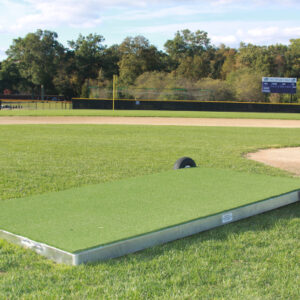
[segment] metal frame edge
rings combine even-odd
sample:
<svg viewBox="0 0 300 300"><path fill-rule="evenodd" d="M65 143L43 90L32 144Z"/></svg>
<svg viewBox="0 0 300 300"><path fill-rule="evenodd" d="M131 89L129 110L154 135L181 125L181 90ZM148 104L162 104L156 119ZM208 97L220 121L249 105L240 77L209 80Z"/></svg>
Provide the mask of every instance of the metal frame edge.
<svg viewBox="0 0 300 300"><path fill-rule="evenodd" d="M182 224L177 225L154 232L131 238L117 242L81 251L77 253L71 253L51 246L46 244L37 242L25 237L8 232L0 229L0 238L4 239L12 243L32 250L39 254L44 256L58 263L62 263L70 265L77 265L110 259L132 253L157 245L169 242L195 234L217 227L243 219L259 214L287 205L300 201L300 191L295 191L286 194L250 204L210 216L198 219Z"/></svg>
<svg viewBox="0 0 300 300"><path fill-rule="evenodd" d="M46 257L58 263L64 263L70 265L75 265L75 261L76 261L75 257L76 255L60 249L54 247L46 244L37 242L26 237L11 233L7 231L3 230L0 229L0 238L1 238L9 242L25 248L30 249L41 255Z"/></svg>
<svg viewBox="0 0 300 300"><path fill-rule="evenodd" d="M295 191L286 194L240 207L210 216L188 222L183 224L177 225L154 232L143 235L118 242L82 251L77 253L76 261L76 265L79 264L87 263L119 257L127 254L132 253L157 245L162 244L182 238L233 222L272 210L284 206L300 201L300 191Z"/></svg>

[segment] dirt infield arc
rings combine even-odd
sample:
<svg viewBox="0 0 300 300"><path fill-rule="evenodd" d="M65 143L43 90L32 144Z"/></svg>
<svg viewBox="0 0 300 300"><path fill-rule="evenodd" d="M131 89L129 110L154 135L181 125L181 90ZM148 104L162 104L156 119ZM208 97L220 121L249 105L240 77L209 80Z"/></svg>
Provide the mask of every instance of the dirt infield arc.
<svg viewBox="0 0 300 300"><path fill-rule="evenodd" d="M300 147L287 147L289 148L268 149L260 150L254 153L250 153L245 157L271 166L285 170L294 174L295 175L300 176Z"/></svg>
<svg viewBox="0 0 300 300"><path fill-rule="evenodd" d="M209 126L242 127L254 127L277 128L300 128L300 120L290 120L256 119L224 119L220 118L216 119L210 118L174 118L152 117L103 117L105 116L97 117L71 117L28 117L21 116L23 117L0 117L0 125L17 124L105 124L140 125L154 125L193 126Z"/></svg>

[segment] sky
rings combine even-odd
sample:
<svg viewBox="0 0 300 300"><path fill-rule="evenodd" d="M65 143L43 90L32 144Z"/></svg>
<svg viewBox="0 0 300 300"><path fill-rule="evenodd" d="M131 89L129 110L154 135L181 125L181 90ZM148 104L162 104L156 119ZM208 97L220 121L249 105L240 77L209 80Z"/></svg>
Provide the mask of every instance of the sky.
<svg viewBox="0 0 300 300"><path fill-rule="evenodd" d="M0 0L0 60L6 59L5 52L12 43L13 39L26 36L28 32L34 32L38 29L54 31L58 33L58 41L67 46L68 40L76 40L80 33L84 35L95 33L103 35L105 39L104 45L120 44L128 36L142 35L161 50L165 49L164 44L168 39L172 39L178 30L188 29L192 31L203 30L207 32L212 44L218 46L222 43L228 46L238 48L240 42L251 43L258 45L283 44L289 44L290 39L300 38L300 0L149 0Z"/></svg>

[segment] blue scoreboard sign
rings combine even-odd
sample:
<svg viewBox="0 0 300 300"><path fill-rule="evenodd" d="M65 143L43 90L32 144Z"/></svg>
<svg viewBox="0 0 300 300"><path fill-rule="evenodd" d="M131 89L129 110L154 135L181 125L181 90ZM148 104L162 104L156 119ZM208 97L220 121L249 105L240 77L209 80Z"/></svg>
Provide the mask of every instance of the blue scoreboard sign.
<svg viewBox="0 0 300 300"><path fill-rule="evenodd" d="M296 90L297 78L289 78L269 77L263 77L262 80L262 92L265 93L278 93L295 94Z"/></svg>

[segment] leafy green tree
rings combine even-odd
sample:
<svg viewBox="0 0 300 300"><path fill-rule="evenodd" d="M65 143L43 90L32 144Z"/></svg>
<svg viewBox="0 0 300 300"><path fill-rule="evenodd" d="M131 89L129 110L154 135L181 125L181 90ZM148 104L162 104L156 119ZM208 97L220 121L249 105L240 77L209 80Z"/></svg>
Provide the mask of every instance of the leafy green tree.
<svg viewBox="0 0 300 300"><path fill-rule="evenodd" d="M270 76L272 73L273 58L272 57L266 46L259 46L248 44L241 43L236 58L236 66L241 69L246 67L252 69L256 72L262 73L265 76Z"/></svg>
<svg viewBox="0 0 300 300"><path fill-rule="evenodd" d="M21 77L27 82L28 86L27 88L33 91L38 89L39 91L40 85L44 85L46 93L51 93L56 92L53 83L53 79L56 75L60 61L60 57L64 54L65 49L57 40L57 32L37 30L35 33L30 33L25 36L25 38L18 38L13 40L13 43L7 51L8 59L15 64Z"/></svg>
<svg viewBox="0 0 300 300"><path fill-rule="evenodd" d="M116 44L104 49L103 54L103 64L101 69L102 71L102 75L105 79L109 79L112 80L113 76L114 75L118 75L119 73L119 68L118 64L121 58L121 54L119 49L119 45Z"/></svg>
<svg viewBox="0 0 300 300"><path fill-rule="evenodd" d="M235 99L234 90L232 86L227 82L223 80L217 79L208 78L204 78L197 82L196 87L203 90L208 90L209 92L209 98L206 100L217 101L234 101Z"/></svg>
<svg viewBox="0 0 300 300"><path fill-rule="evenodd" d="M220 78L224 80L227 76L228 74L236 70L236 50L234 49L230 49L230 48L223 52L224 59L225 58L221 68L220 74Z"/></svg>
<svg viewBox="0 0 300 300"><path fill-rule="evenodd" d="M199 30L195 32L192 32L188 29L176 32L174 39L168 40L164 45L166 51L170 56L173 59L178 61L181 57L182 58L189 56L201 55L205 51L211 48L210 41L208 34L204 31Z"/></svg>
<svg viewBox="0 0 300 300"><path fill-rule="evenodd" d="M227 81L229 85L231 85L233 92L234 90L235 97L238 101L251 102L265 102L265 95L261 91L261 81L263 74L254 71L253 69L244 67L235 71L230 73L227 77Z"/></svg>
<svg viewBox="0 0 300 300"><path fill-rule="evenodd" d="M91 91L90 84L98 87L92 92L95 96L100 93L100 88L105 91L103 95L108 93L107 87L111 87L113 74L119 74L121 85L159 89L162 99L183 99L183 93L191 99L195 99L199 96L192 94L191 90L207 85L213 90L213 98L220 100L227 98L243 101L252 101L264 100L264 96L261 92L261 76L288 77L300 77L300 39L292 39L289 46L283 45L260 46L249 44L241 43L239 49L233 49L222 45L217 48L212 46L206 32L200 30L193 32L187 29L181 31L177 31L173 39L167 40L164 46L165 52L160 51L143 36L128 37L120 44L109 47L103 46L104 39L102 35L97 34L79 35L77 40L68 42L69 48L66 48L57 41L58 36L55 32L38 30L34 33L29 33L23 38L14 39L12 44L7 51L8 58L0 63L0 90L8 89L19 92L40 92L40 86L44 85L47 94L58 93L69 98L81 95L88 97ZM275 95L267 99L274 102L289 100L285 95ZM127 96L136 97L136 94Z"/></svg>
<svg viewBox="0 0 300 300"><path fill-rule="evenodd" d="M174 39L167 41L164 46L166 51L170 57L176 73L181 76L185 76L190 79L195 80L208 76L211 72L211 67L210 62L214 54L214 49L210 44L210 40L206 32L199 30L195 32L185 29L176 33Z"/></svg>
<svg viewBox="0 0 300 300"><path fill-rule="evenodd" d="M9 59L6 59L1 63L0 68L0 93L4 93L2 92L6 89L8 89L12 91L22 90L27 85L21 77L18 68L17 64Z"/></svg>
<svg viewBox="0 0 300 300"><path fill-rule="evenodd" d="M173 72L170 73L154 71L155 72L146 72L141 75L136 79L133 94L136 99L142 99L179 100L189 99L190 100L194 99L192 93L189 92L194 89L194 82L188 79Z"/></svg>
<svg viewBox="0 0 300 300"><path fill-rule="evenodd" d="M133 84L137 77L145 72L154 71L159 71L163 68L162 59L163 54L154 46L150 44L146 38L142 36L136 36L135 38L127 37L122 43L119 48L121 58L118 64L119 65L120 81L126 85Z"/></svg>
<svg viewBox="0 0 300 300"><path fill-rule="evenodd" d="M89 34L88 36L84 36L80 34L76 41L68 41L69 47L73 50L76 69L77 89L82 89L84 84L87 79L93 79L97 78L99 70L103 67L103 55L105 48L102 43L104 40L104 36L97 34Z"/></svg>
<svg viewBox="0 0 300 300"><path fill-rule="evenodd" d="M165 72L161 72L156 71L152 72L146 72L142 74L136 79L135 83L135 87L142 89L152 88L157 90L161 90L165 87L166 81L166 77L169 75Z"/></svg>
<svg viewBox="0 0 300 300"><path fill-rule="evenodd" d="M53 80L53 83L58 94L65 96L68 100L75 96L79 96L81 91L81 87L78 83L78 74L75 63L74 51L67 50L61 58L60 61L60 65L56 75Z"/></svg>
<svg viewBox="0 0 300 300"><path fill-rule="evenodd" d="M287 53L288 47L285 45L278 44L276 45L270 45L268 48L269 55L272 57L273 62L271 68L271 76L274 77L285 77L287 70L288 67L287 62Z"/></svg>
<svg viewBox="0 0 300 300"><path fill-rule="evenodd" d="M212 79L217 79L221 78L221 74L223 65L226 58L225 54L228 49L223 43L219 48L211 48L208 53L210 54L209 58L210 68L210 72L209 77L214 78Z"/></svg>
<svg viewBox="0 0 300 300"><path fill-rule="evenodd" d="M135 99L158 99L161 92L164 88L166 83L166 78L168 74L164 72L152 71L154 72L145 72L138 77L136 79L133 87L132 88L132 95L133 95Z"/></svg>
<svg viewBox="0 0 300 300"><path fill-rule="evenodd" d="M290 44L288 48L287 55L288 64L287 71L287 76L292 77L300 78L300 39L291 39L290 42Z"/></svg>
<svg viewBox="0 0 300 300"><path fill-rule="evenodd" d="M178 75L195 81L208 76L210 72L210 67L209 60L205 59L204 55L200 56L196 55L193 56L188 56L179 61L181 62L180 63L176 71Z"/></svg>

